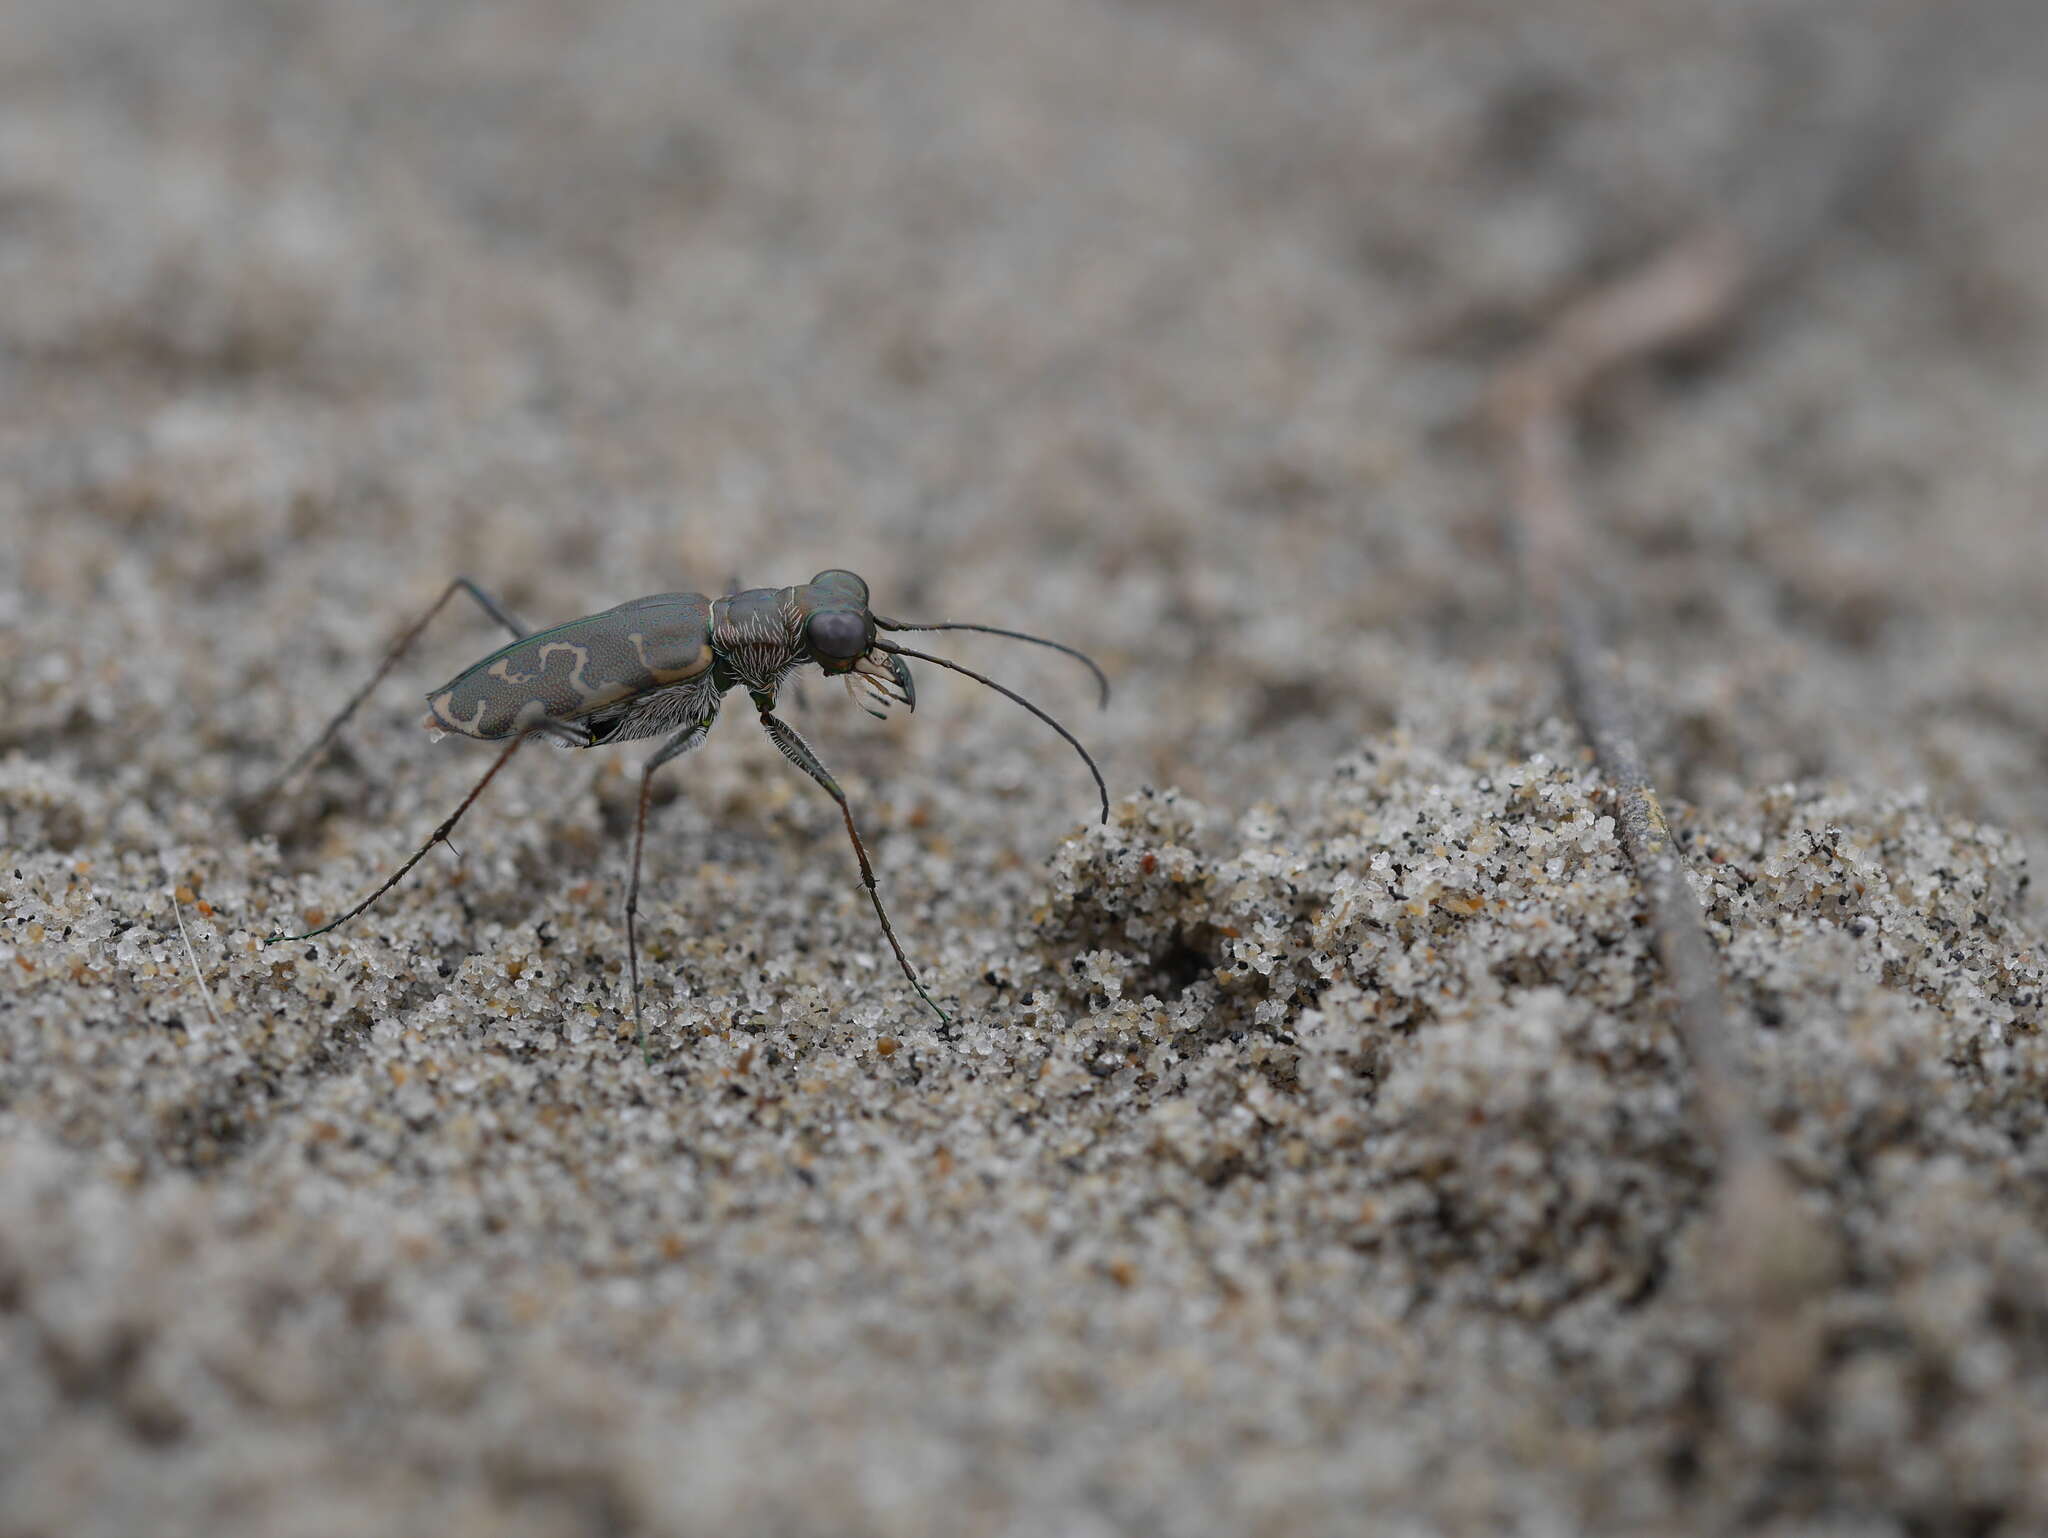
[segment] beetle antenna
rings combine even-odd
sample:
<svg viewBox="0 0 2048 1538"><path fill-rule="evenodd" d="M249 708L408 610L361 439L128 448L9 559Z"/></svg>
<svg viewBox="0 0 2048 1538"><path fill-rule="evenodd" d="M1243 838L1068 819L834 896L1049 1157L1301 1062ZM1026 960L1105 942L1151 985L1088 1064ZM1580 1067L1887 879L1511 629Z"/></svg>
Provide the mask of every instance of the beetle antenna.
<svg viewBox="0 0 2048 1538"><path fill-rule="evenodd" d="M873 644L887 652L937 665L969 677L1010 699L1050 726L1069 743L1083 759L1095 781L1101 800L1101 821L1106 824L1109 817L1109 805L1105 782L1095 760L1069 730L1049 714L1023 696L986 676L952 661L879 639ZM981 627L933 627L899 627L900 628L985 628Z"/></svg>
<svg viewBox="0 0 2048 1538"><path fill-rule="evenodd" d="M1101 706L1106 708L1110 699L1110 684L1103 670L1091 657L1077 649L1059 642L1027 633L980 624L959 622L919 624L891 620L877 615L874 620L879 628L894 631L966 630L996 635L1028 642L1061 652L1079 661L1091 671L1099 686Z"/></svg>

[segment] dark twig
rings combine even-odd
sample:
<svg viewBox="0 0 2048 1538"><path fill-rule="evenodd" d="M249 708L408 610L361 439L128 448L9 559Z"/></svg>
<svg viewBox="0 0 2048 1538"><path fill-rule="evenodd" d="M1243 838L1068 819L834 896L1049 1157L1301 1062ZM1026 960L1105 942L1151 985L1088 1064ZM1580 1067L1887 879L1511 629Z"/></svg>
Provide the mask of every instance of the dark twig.
<svg viewBox="0 0 2048 1538"><path fill-rule="evenodd" d="M1605 639L1586 513L1576 487L1576 419L1591 386L1608 372L1711 334L1733 320L1740 305L1802 267L1832 216L1890 175L1958 92L1972 48L1986 46L2029 8L2017 0L1979 0L1962 8L1938 8L1902 34L1891 61L1836 120L1788 135L1779 124L1742 166L1774 165L1764 177L1745 175L1716 202L1732 215L1681 237L1640 268L1568 308L1540 341L1500 374L1491 404L1511 482L1511 517L1526 584L1556 633L1572 707L1617 798L1621 840L1645 892L1661 964L1675 999L1677 1032L1695 1072L1702 1118L1719 1160L1716 1249L1723 1288L1744 1312L1737 1369L1753 1386L1782 1395L1797 1392L1809 1375L1816 1342L1802 1305L1834 1271L1833 1245L1806 1217L1772 1150L1736 1051L1721 994L1719 966L1656 789L1649 779L1635 726ZM1785 95L1804 104L1812 95L1794 80Z"/></svg>
<svg viewBox="0 0 2048 1538"><path fill-rule="evenodd" d="M1774 1157L1735 1051L1721 995L1718 962L1641 750L1637 730L1605 641L1582 501L1575 490L1575 416L1589 387L1608 370L1697 338L1729 320L1752 272L1746 244L1727 229L1709 227L1680 240L1646 266L1565 312L1546 338L1502 375L1493 406L1510 471L1512 514L1525 580L1555 629L1573 709L1617 798L1620 838L1644 890L1662 966L1675 998L1677 1032L1695 1072L1701 1113L1720 1164L1717 1209L1723 1284L1768 1335L1830 1271L1830 1245L1812 1228Z"/></svg>

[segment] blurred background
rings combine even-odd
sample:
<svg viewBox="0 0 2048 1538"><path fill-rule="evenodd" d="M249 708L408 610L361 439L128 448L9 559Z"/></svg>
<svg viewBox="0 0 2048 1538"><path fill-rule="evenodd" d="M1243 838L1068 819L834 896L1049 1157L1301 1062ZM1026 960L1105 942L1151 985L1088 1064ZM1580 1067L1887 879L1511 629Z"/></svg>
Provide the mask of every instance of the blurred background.
<svg viewBox="0 0 2048 1538"><path fill-rule="evenodd" d="M649 849L651 975L679 1076L653 1090L615 1046L618 902L638 754L524 754L457 839L348 949L258 953L269 928L362 891L460 798L486 759L418 732L419 695L499 643L480 616L450 607L332 755L275 806L235 809L312 736L453 574L469 574L538 624L653 592L783 584L849 566L888 615L1018 626L1093 652L1117 683L1107 715L1064 659L975 637L943 650L1031 691L1095 749L1118 799L1174 787L1183 810L1120 810L1121 826L1288 881L1364 859L1342 785L1420 763L1446 780L1576 748L1553 665L1516 575L1485 392L1567 305L1702 223L1734 223L1762 260L1729 325L1594 396L1582 480L1654 769L1685 819L1736 849L1800 788L1848 820L1903 803L1982 834L1999 891L1999 1031L2034 1040L2042 896L2017 863L2048 838L2048 30L2028 0L1541 0L347 0L0 0L0 836L12 874L0 1198L0 1319L17 1331L0 1444L38 1449L0 1490L17 1532L144 1531L156 1502L198 1531L382 1532L402 1509L456 1531L1345 1532L1379 1509L1434 1531L1656 1531L1731 1454L1688 1418L1721 1401L1686 1368L1715 1336L1677 1244L1698 1186L1691 1153L1655 1215L1566 1263L1468 1212L1403 1245L1376 1229L1386 1175L1352 1133L1141 1176L1179 1138L1106 1106L1098 1146L1045 1134L1097 1070L989 1067L1226 958L1219 909L1153 948L1075 903L1088 782L1062 743L998 698L926 668L917 712L877 725L815 685L796 720L857 799L909 952L990 1032L984 1057L948 1058L876 949L830 806L791 776L741 710L663 781ZM1790 1448L1770 1512L1985 1532L2047 1512L2040 1358L1986 1284L1963 1314L2002 1367L1943 1378L1960 1333L1831 1390L1894 1415L1757 1421ZM1310 1093L1258 1055L1322 1020L1372 1035L1369 1010L1286 1001L1187 1028L1221 1086L1188 1125L1270 1127L1262 1096ZM2002 1255L2037 1112L2000 1101L1997 1147L1941 1146L1971 1238L1926 1227L1928 1249ZM1814 1131L1802 1177L1876 1202L1864 1233L1908 1223L1861 1182L1918 1111L1848 1153ZM222 1005L204 1048L170 908L174 892ZM1640 1334L1517 1301L1521 1275L1610 1306ZM1013 1118L1021 1132L949 1208L934 1183ZM1503 1381L1569 1390L1536 1437ZM1447 1139L1483 1123L1477 1087L1434 1103ZM1899 1060L1984 1063L1930 1027ZM1862 1003L1826 1017L1866 1068ZM1826 1076L1784 1118L1845 1114ZM1933 983L1896 983L1915 1009L1968 1011ZM1833 953L1778 991L1820 999ZM1948 876L1944 842L1885 846ZM1879 1314L1906 1293L1862 1255Z"/></svg>
<svg viewBox="0 0 2048 1538"><path fill-rule="evenodd" d="M472 573L534 620L568 618L647 591L793 582L834 563L866 573L890 613L1020 623L1104 652L1127 685L1109 737L1120 777L1252 795L1279 762L1322 763L1395 710L1406 655L1500 666L1527 635L1501 536L1496 476L1472 413L1490 373L1573 297L1705 216L1800 230L1798 275L1757 295L1724 357L1635 385L1665 405L1653 433L1623 404L1594 460L1637 655L1657 664L1686 794L1826 773L1932 784L1969 811L2040 828L2041 273L2048 270L2037 20L2022 6L1278 3L308 5L249 0L125 6L12 0L0 49L0 409L14 632L33 618L38 644L8 670L7 739L48 745L82 712L78 752L186 721L265 755L305 736L356 669L456 571ZM460 622L418 662L428 685L480 651L489 629ZM189 650L137 667L170 607Z"/></svg>

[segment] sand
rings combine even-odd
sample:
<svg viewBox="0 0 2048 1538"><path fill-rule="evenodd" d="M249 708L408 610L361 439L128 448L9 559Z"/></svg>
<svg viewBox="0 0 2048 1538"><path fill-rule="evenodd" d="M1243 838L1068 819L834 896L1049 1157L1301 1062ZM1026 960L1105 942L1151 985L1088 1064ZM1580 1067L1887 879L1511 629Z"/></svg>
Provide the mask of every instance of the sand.
<svg viewBox="0 0 2048 1538"><path fill-rule="evenodd" d="M1912 5L906 0L450 5L14 1L0 21L0 1535L743 1534L2020 1534L2048 1529L2048 908L2027 867L2048 836L2047 104L2033 28L1969 38L1959 81L1714 344L1601 392L1587 446L1622 664L1724 968L1737 1051L1803 1214L1839 1267L1770 1339L1744 1339L1710 1218L1715 1167L1633 877L1502 530L1503 484L1473 413L1495 369L1568 301L1880 99L1921 13ZM904 944L954 1023L922 1008L875 930L832 804L782 762L742 705L658 781L641 914L650 1064L632 1047L621 911L641 749L520 752L455 836L366 917L315 941L261 943L337 914L401 862L489 765L490 748L421 732L422 694L498 644L483 615L451 605L327 756L274 799L251 802L457 572L546 623L652 591L798 582L832 565L862 572L884 613L1025 627L1091 651L1117 686L1106 712L1068 660L984 636L929 637L1054 710L1102 759L1111 817L1065 744L998 696L924 666L916 712L873 723L815 676L789 713L849 790Z"/></svg>

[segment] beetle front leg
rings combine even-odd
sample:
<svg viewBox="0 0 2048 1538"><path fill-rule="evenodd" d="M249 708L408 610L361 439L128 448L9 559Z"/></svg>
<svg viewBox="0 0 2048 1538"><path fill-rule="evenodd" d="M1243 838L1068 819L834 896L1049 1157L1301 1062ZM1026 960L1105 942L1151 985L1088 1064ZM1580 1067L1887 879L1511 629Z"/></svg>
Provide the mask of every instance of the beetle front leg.
<svg viewBox="0 0 2048 1538"><path fill-rule="evenodd" d="M881 900L869 858L853 818L847 797L801 737L786 723L775 716L756 693L762 725L783 755L817 782L837 802L858 861L861 878L881 926L901 968L920 998L937 1014L943 1026L952 1024L943 1009L932 999L906 957Z"/></svg>

